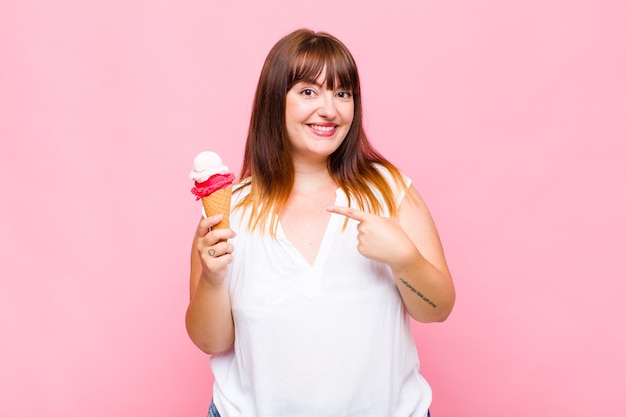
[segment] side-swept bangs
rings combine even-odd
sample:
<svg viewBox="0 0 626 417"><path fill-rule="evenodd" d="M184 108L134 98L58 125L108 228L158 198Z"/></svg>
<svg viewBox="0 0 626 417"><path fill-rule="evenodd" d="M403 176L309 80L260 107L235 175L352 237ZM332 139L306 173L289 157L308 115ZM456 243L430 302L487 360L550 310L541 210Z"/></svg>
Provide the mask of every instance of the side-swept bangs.
<svg viewBox="0 0 626 417"><path fill-rule="evenodd" d="M336 40L322 33L317 33L315 37L311 37L308 41L301 44L292 60L289 82L289 88L301 81L313 83L319 82L319 77L324 73L323 85L332 90L337 89L347 90L354 94L359 94L359 81L356 65L352 57L345 47Z"/></svg>

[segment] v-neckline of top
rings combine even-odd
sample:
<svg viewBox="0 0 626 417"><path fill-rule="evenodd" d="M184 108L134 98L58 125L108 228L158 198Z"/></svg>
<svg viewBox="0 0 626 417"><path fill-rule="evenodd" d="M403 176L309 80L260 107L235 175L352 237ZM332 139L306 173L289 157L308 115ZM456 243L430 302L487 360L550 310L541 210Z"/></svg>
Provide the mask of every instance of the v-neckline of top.
<svg viewBox="0 0 626 417"><path fill-rule="evenodd" d="M312 264L307 261L304 256L289 239L285 232L279 219L277 226L277 239L283 248L290 256L297 263L307 270L312 270L321 273L331 248L333 237L337 230L341 227L343 216L332 213L330 216L326 225L325 230L314 260ZM342 189L337 187L334 204L337 205L347 205L347 200Z"/></svg>

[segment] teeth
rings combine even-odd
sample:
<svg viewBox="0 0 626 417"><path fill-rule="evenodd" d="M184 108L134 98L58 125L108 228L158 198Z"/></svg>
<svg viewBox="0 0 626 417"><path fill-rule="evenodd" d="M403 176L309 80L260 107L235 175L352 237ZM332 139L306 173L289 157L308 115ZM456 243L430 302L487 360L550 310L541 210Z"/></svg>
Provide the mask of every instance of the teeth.
<svg viewBox="0 0 626 417"><path fill-rule="evenodd" d="M315 130L326 132L336 129L335 128L334 126L324 126L314 125L310 125L311 128Z"/></svg>

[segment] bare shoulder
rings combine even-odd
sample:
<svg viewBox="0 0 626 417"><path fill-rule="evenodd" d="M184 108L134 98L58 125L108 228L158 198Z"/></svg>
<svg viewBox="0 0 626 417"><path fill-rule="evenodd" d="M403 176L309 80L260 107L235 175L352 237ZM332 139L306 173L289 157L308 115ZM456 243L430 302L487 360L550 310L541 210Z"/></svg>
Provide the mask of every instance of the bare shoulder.
<svg viewBox="0 0 626 417"><path fill-rule="evenodd" d="M423 219L421 220L433 221L428 208L424 200L412 184L407 189L404 197L400 203L398 210L398 217L400 222Z"/></svg>

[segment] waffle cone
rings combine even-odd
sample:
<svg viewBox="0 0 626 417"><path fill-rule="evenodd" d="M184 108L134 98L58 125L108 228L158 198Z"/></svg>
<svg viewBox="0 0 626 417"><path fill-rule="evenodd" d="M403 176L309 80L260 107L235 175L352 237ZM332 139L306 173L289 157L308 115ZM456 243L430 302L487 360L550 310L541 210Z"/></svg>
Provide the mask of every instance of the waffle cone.
<svg viewBox="0 0 626 417"><path fill-rule="evenodd" d="M223 214L223 220L211 228L214 229L226 228L230 227L229 219L232 193L232 184L227 187L214 192L210 195L202 198L202 203L207 217L219 214Z"/></svg>

